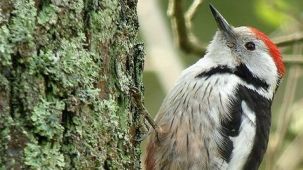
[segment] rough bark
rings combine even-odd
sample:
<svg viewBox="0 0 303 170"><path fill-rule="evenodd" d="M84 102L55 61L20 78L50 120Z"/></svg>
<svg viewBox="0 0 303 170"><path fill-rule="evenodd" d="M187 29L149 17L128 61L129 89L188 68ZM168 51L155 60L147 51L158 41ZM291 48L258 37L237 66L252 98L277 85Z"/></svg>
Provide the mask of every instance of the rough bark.
<svg viewBox="0 0 303 170"><path fill-rule="evenodd" d="M138 144L134 139L142 120L129 94L129 88L136 87L142 90L143 46L137 41L138 24L136 12L136 0L0 0L0 23L0 169L115 169L135 169L139 168L140 149Z"/></svg>

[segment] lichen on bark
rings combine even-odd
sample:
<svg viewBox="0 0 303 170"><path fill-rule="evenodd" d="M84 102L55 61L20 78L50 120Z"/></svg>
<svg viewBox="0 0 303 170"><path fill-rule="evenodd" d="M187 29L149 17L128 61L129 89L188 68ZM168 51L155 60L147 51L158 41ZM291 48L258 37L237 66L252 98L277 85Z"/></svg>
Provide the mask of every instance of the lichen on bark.
<svg viewBox="0 0 303 170"><path fill-rule="evenodd" d="M131 101L130 88L136 87L142 90L143 47L137 39L138 25L135 0L65 0L61 1L53 0L5 0L0 2L1 13L0 20L0 169L20 168L43 169L140 169L140 152L139 145L134 139L142 119L135 106Z"/></svg>

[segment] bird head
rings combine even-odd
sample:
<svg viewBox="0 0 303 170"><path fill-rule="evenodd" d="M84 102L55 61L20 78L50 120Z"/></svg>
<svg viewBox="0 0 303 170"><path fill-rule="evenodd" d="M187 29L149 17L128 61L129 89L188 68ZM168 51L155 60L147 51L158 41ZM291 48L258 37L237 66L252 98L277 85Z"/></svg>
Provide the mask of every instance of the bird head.
<svg viewBox="0 0 303 170"><path fill-rule="evenodd" d="M263 33L255 28L242 26L243 27L234 27L230 25L218 11L218 10L211 5L210 4L210 8L219 29L218 30L213 40L208 48L208 53L205 57L212 57L215 62L220 65L226 65L232 68L235 68L240 65L244 65L254 76L270 85L275 90L279 81L283 76L285 72L285 68L281 56L281 54L277 46Z"/></svg>

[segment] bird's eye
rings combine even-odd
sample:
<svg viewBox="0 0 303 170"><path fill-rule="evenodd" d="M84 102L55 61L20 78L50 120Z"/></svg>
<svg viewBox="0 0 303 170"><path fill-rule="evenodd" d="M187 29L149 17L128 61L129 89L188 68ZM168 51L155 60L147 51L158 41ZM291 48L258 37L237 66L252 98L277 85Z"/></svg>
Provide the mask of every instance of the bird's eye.
<svg viewBox="0 0 303 170"><path fill-rule="evenodd" d="M247 42L245 45L246 49L251 51L255 50L255 46L254 42Z"/></svg>

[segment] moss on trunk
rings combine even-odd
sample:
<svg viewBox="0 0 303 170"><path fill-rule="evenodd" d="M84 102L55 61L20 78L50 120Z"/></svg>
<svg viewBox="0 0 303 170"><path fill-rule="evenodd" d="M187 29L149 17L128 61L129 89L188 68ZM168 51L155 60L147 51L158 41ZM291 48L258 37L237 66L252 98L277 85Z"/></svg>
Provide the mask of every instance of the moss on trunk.
<svg viewBox="0 0 303 170"><path fill-rule="evenodd" d="M2 0L0 4L1 11L0 22L0 169L20 168L43 169L137 169L141 166L139 162L140 152L139 145L135 142L134 137L142 120L131 100L129 88L136 87L142 90L143 46L137 41L138 25L136 10L136 0Z"/></svg>

